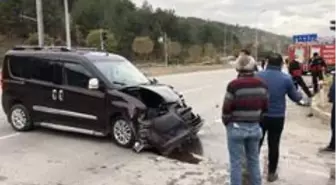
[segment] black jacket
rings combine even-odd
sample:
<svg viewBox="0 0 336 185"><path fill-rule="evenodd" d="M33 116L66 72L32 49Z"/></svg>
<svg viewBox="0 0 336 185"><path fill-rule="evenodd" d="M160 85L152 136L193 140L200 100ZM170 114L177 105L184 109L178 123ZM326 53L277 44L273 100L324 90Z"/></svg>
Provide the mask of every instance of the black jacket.
<svg viewBox="0 0 336 185"><path fill-rule="evenodd" d="M309 65L311 72L321 72L324 66L325 69L327 66L323 58L321 57L315 57L317 58L313 58L309 61Z"/></svg>

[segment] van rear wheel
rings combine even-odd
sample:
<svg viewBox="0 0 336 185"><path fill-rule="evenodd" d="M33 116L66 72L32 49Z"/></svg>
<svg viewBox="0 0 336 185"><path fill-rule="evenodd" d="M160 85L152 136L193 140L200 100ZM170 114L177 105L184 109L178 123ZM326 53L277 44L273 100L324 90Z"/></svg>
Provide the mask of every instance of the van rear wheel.
<svg viewBox="0 0 336 185"><path fill-rule="evenodd" d="M32 129L33 127L33 125L29 112L26 107L20 104L15 104L17 105L12 106L8 115L10 124L11 124L14 129L18 131L27 131Z"/></svg>

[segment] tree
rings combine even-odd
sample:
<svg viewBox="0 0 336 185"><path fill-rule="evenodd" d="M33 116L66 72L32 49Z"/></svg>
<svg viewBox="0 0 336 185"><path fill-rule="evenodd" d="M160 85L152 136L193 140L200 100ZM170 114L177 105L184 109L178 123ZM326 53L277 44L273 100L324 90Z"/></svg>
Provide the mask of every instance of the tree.
<svg viewBox="0 0 336 185"><path fill-rule="evenodd" d="M147 55L149 54L153 51L154 45L153 41L147 36L143 37L136 37L133 42L132 47L133 51L138 54L143 55Z"/></svg>
<svg viewBox="0 0 336 185"><path fill-rule="evenodd" d="M85 44L85 40L80 27L79 25L74 25L73 28L74 26L73 30L73 34L75 38L75 43L79 46L84 46Z"/></svg>
<svg viewBox="0 0 336 185"><path fill-rule="evenodd" d="M91 47L100 48L101 45L101 30L99 29L95 30L93 30L87 35L86 40L88 46ZM102 30L102 31L107 32L107 39L105 42L105 50L109 52L116 52L117 42L113 34L107 30Z"/></svg>
<svg viewBox="0 0 336 185"><path fill-rule="evenodd" d="M30 33L28 39L27 39L23 42L28 45L38 45L38 34L36 33L32 33L31 35ZM45 34L44 37L44 45L49 45L54 44L54 39L49 36L50 35Z"/></svg>
<svg viewBox="0 0 336 185"><path fill-rule="evenodd" d="M63 40L61 40L63 39L59 37L57 38L56 38L53 44L57 46L64 46L65 45L65 41Z"/></svg>
<svg viewBox="0 0 336 185"><path fill-rule="evenodd" d="M168 50L169 56L173 56L173 57L177 56L181 53L182 49L181 45L179 44L181 43L179 43L175 41L176 42L169 42L168 46Z"/></svg>
<svg viewBox="0 0 336 185"><path fill-rule="evenodd" d="M201 56L202 52L202 47L198 45L194 45L192 46L188 49L188 53L190 57L193 61L194 62L198 62Z"/></svg>
<svg viewBox="0 0 336 185"><path fill-rule="evenodd" d="M165 32L171 40L178 42L181 46L183 54L179 55L187 57L189 47L195 45L203 46L206 44L212 44L215 50L223 49L224 38L226 38L231 47L225 52L231 52L249 43L253 43L255 39L255 30L246 26L231 25L219 22L190 17L182 17L175 15L175 11L159 8L154 9L146 0L139 8L130 0L69 0L69 9L71 13L71 33L73 45L85 45L86 36L93 30L105 29L113 33L114 40L112 50L115 52L128 58L133 57L132 46L134 39L138 36L147 36L152 40L154 45L153 52L150 53L151 57L162 58L162 46L157 41ZM36 23L31 20L22 18L21 14L31 17L35 17L36 13L36 5L34 0L0 0L0 33L14 40L24 40L30 37L30 33L36 32ZM64 8L63 1L57 0L51 0L47 1L43 1L43 18L45 34L53 38L57 38L57 42L61 44L65 39ZM260 42L268 49L266 44L271 45L276 42L287 43L291 43L291 39L285 36L281 36L259 30ZM95 36L94 47L100 47L99 41L99 37Z"/></svg>
<svg viewBox="0 0 336 185"><path fill-rule="evenodd" d="M216 53L216 49L214 47L212 43L206 43L204 46L204 55L210 57L214 57L215 53Z"/></svg>

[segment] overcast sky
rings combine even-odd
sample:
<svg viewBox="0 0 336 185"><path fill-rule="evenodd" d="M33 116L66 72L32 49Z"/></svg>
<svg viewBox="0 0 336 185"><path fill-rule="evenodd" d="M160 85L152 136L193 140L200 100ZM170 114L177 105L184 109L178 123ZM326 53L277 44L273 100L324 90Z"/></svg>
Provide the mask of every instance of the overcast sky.
<svg viewBox="0 0 336 185"><path fill-rule="evenodd" d="M271 31L278 34L284 34L290 36L294 34L313 33L317 33L323 36L328 36L333 34L329 29L330 24L329 23L330 19L335 19L335 0L147 0L154 8L159 7L167 9L174 9L177 15L184 16L190 16L219 21L234 24L247 25L251 27L258 27L265 30ZM141 6L144 0L131 0L139 6Z"/></svg>

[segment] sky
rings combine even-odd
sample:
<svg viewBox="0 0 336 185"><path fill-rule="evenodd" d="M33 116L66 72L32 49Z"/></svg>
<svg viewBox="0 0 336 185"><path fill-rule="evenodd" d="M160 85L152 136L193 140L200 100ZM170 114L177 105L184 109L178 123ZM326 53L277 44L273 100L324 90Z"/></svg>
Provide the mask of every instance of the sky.
<svg viewBox="0 0 336 185"><path fill-rule="evenodd" d="M182 16L195 17L234 24L245 25L255 28L258 28L280 34L290 36L297 34L317 33L320 36L330 36L334 34L329 28L331 19L335 19L335 0L146 0L155 8L174 9L177 15ZM137 6L141 6L145 0L132 0Z"/></svg>

